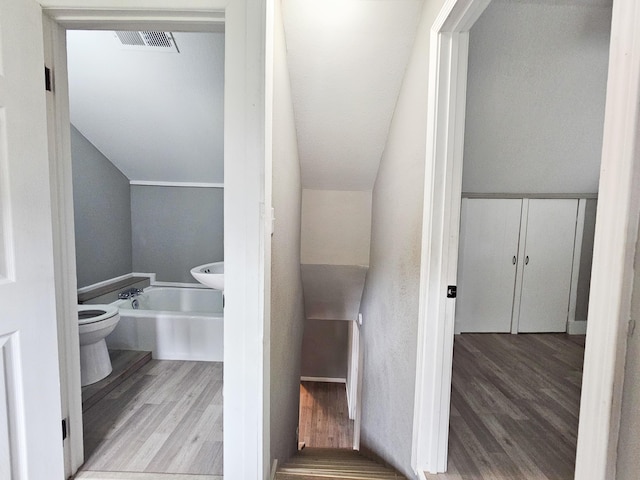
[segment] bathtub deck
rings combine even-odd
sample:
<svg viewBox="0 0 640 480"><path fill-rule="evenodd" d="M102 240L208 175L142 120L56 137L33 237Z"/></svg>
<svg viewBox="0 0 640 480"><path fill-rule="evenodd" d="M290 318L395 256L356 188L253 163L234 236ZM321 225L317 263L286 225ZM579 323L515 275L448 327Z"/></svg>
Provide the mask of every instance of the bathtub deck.
<svg viewBox="0 0 640 480"><path fill-rule="evenodd" d="M110 472L159 473L179 475L200 475L215 478L222 475L223 441L222 426L222 378L223 364L218 362L197 362L152 360L86 411L84 415L85 457L86 461L80 471L88 475L92 472Z"/></svg>
<svg viewBox="0 0 640 480"><path fill-rule="evenodd" d="M104 379L91 385L82 387L82 401L83 413L123 382L127 378L134 373L151 360L151 352L127 350L111 350L109 353L112 364L112 373Z"/></svg>

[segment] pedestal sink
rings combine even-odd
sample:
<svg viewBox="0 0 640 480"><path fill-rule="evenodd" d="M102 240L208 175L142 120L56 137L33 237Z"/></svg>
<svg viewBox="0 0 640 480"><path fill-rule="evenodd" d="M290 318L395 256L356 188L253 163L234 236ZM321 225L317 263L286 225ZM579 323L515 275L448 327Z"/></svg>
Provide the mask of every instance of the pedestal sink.
<svg viewBox="0 0 640 480"><path fill-rule="evenodd" d="M195 267L190 271L193 277L199 282L204 285L217 290L224 290L224 261L201 265L196 267Z"/></svg>

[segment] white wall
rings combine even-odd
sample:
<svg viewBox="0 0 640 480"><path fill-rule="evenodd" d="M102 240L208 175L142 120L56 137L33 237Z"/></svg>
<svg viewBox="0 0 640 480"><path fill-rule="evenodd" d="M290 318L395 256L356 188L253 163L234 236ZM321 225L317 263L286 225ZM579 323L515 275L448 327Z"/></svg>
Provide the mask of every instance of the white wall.
<svg viewBox="0 0 640 480"><path fill-rule="evenodd" d="M494 0L470 31L468 86L464 153L463 192L560 193L597 193L603 127L611 12L610 6L555 4L547 2L520 2Z"/></svg>
<svg viewBox="0 0 640 480"><path fill-rule="evenodd" d="M280 0L275 0L275 11L273 122L273 206L275 210L276 226L272 239L271 268L270 383L270 412L271 462L276 458L282 465L297 449L296 429L298 424L301 360L301 347L304 324L304 314L300 265L300 233L301 199L300 166L298 158L297 142L288 71L286 61L286 47L280 9Z"/></svg>
<svg viewBox="0 0 640 480"><path fill-rule="evenodd" d="M635 271L631 309L631 321L630 332L627 342L626 362L623 389L620 429L618 443L618 452L616 480L635 480L638 476L638 460L640 456L640 408L637 407L640 403L640 238L636 245L634 267Z"/></svg>
<svg viewBox="0 0 640 480"><path fill-rule="evenodd" d="M302 197L302 233L301 260L303 264L348 265L369 265L372 196L370 191L341 191L304 189Z"/></svg>
<svg viewBox="0 0 640 480"><path fill-rule="evenodd" d="M224 33L201 33L173 32L180 53L132 50L121 47L115 39L113 31L68 31L68 64L71 120L81 132L131 180L199 182L223 182L224 118L223 103L224 89Z"/></svg>
<svg viewBox="0 0 640 480"><path fill-rule="evenodd" d="M373 204L370 266L363 296L362 308L363 318L361 347L364 355L363 376L361 446L374 452L410 478L416 478L411 468L411 458L419 289L423 193L426 143L427 97L430 28L444 0L426 2L423 9L416 39L400 92L373 193Z"/></svg>

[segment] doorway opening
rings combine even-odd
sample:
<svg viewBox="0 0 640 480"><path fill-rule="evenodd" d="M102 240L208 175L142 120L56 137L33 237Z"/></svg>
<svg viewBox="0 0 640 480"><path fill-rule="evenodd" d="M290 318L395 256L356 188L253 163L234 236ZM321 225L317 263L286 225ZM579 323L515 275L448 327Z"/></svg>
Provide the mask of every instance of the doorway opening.
<svg viewBox="0 0 640 480"><path fill-rule="evenodd" d="M462 179L462 191L454 338L448 473L483 477L481 463L514 478L549 475L573 479L592 256L608 63L611 10L603 7L571 8L534 4L520 5L492 2L470 30ZM585 43L580 33L585 21L592 22L593 36ZM482 429L494 443L471 448ZM488 451L505 453L504 461L492 461ZM530 443L531 437L545 440Z"/></svg>
<svg viewBox="0 0 640 480"><path fill-rule="evenodd" d="M94 376L93 345L87 346L87 332L96 322L79 325L83 411L84 464L80 478L89 478L94 471L180 474L222 476L223 437L222 396L223 325L222 292L206 288L191 278L191 268L223 259L223 171L224 33L67 30L67 43L77 278L80 303L91 309L117 307L119 319L105 338L114 369Z"/></svg>

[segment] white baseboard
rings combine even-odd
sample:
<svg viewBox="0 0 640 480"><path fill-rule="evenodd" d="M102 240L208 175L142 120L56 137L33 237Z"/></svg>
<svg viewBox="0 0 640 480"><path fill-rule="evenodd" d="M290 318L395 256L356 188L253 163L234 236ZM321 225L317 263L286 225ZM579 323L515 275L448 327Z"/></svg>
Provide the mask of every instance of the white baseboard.
<svg viewBox="0 0 640 480"><path fill-rule="evenodd" d="M300 379L302 381L317 382L338 383L342 383L346 384L346 378L321 377L301 376Z"/></svg>
<svg viewBox="0 0 640 480"><path fill-rule="evenodd" d="M277 470L278 463L278 459L274 459L272 465L270 478L271 480L275 480L275 478Z"/></svg>
<svg viewBox="0 0 640 480"><path fill-rule="evenodd" d="M570 335L585 335L587 330L587 320L569 320L567 327L567 333Z"/></svg>

